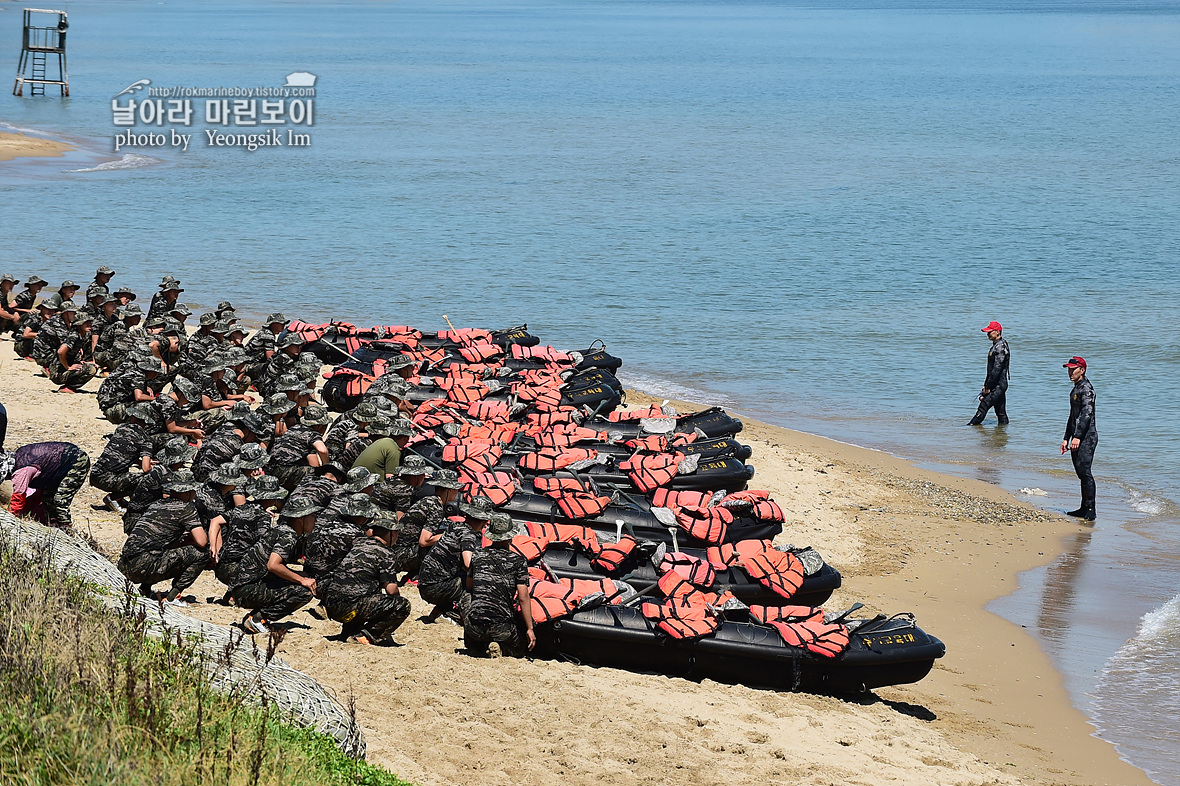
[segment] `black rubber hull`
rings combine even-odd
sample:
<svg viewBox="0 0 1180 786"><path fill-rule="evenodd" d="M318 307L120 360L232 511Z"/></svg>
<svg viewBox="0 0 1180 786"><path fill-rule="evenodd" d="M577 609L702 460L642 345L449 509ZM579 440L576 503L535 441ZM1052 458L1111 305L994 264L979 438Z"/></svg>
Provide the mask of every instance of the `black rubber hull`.
<svg viewBox="0 0 1180 786"><path fill-rule="evenodd" d="M733 436L741 432L743 425L740 420L732 417L718 407L677 417L675 432L690 433L698 429L708 438ZM602 430L625 439L641 436L642 426L641 421L631 421L614 423L604 418L592 418L583 423L585 427Z"/></svg>
<svg viewBox="0 0 1180 786"><path fill-rule="evenodd" d="M785 644L774 630L757 624L725 622L715 634L693 641L674 640L656 632L636 608L603 605L536 628L538 655L696 680L706 679L775 690L846 694L919 681L929 673L935 660L946 653L943 643L906 621L876 627L869 635L853 634L848 650L834 658L825 658Z"/></svg>
<svg viewBox="0 0 1180 786"><path fill-rule="evenodd" d="M805 577L800 590L791 598L785 598L751 578L739 567L717 572L717 579L710 591L717 592L729 591L739 600L748 605L776 606L789 604L818 607L827 601L841 584L841 574L825 563L822 569L814 575ZM638 587L651 585L660 578L648 559L632 559L623 563L618 571L608 574L595 569L586 555L573 549L548 549L543 556L545 564L558 578L583 579L597 579L606 576L622 578ZM685 549L692 556L704 557L703 550Z"/></svg>

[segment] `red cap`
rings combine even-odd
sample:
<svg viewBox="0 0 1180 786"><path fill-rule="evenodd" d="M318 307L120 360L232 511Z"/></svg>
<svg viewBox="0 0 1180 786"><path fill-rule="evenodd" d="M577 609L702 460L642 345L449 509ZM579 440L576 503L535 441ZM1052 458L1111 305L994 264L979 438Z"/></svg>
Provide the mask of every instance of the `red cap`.
<svg viewBox="0 0 1180 786"><path fill-rule="evenodd" d="M999 322L993 320L985 327L981 329L981 332L987 333L993 331L1001 331L1002 333L1003 328Z"/></svg>
<svg viewBox="0 0 1180 786"><path fill-rule="evenodd" d="M1074 356L1063 365L1064 368L1082 368L1086 370L1087 366L1085 359L1079 356Z"/></svg>

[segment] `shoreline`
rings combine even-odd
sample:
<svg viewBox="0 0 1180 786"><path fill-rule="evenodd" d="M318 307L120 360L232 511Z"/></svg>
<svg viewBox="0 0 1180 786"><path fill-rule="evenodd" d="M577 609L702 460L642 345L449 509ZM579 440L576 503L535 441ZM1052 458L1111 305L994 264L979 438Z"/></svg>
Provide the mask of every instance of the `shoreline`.
<svg viewBox="0 0 1180 786"><path fill-rule="evenodd" d="M23 132L12 132L0 131L0 162L7 162L19 158L40 158L63 157L66 153L76 151L76 147L61 141L28 135Z"/></svg>
<svg viewBox="0 0 1180 786"><path fill-rule="evenodd" d="M885 453L742 418L746 428L737 437L754 448L755 488L769 488L788 516L780 541L814 545L846 578L827 608L838 609L858 600L883 613L914 612L921 626L947 643L948 655L917 685L884 688L860 699L777 693L555 662L501 661L493 672L482 662L456 653L462 631L448 624L423 625L413 620L422 607L414 590L406 592L416 609L397 636L397 648L357 648L324 639L337 629L300 611L279 655L343 697L353 692L373 760L420 784L525 782L562 784L643 783L671 780L692 767L701 783L928 783L1150 784L1145 773L1122 761L1070 702L1061 678L1032 637L984 608L989 600L1014 590L1017 572L1052 560L1078 524L1036 509L989 484L925 470ZM96 457L111 426L99 417L93 395L57 395L32 365L15 359L6 340L0 348L0 399L10 411L9 446L41 439L73 440ZM118 553L124 536L115 517L88 509L101 495L86 485L74 504L80 530L89 531L109 555ZM204 602L223 589L207 574L191 590L201 602L187 613L222 624L237 622L238 611ZM663 400L629 391L631 404ZM682 412L700 407L676 401Z"/></svg>

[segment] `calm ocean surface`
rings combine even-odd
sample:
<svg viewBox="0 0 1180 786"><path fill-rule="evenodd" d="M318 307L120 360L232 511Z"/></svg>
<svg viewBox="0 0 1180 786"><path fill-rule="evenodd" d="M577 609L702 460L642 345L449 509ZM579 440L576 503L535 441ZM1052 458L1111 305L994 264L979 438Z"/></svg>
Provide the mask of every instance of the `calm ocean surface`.
<svg viewBox="0 0 1180 786"><path fill-rule="evenodd" d="M148 292L166 271L183 278L187 300L203 308L227 293L240 309L377 323L508 325L523 322L557 346L582 346L599 337L626 360L625 380L653 392L724 404L752 416L904 455L934 468L1049 493L1032 501L1061 510L1075 507L1077 482L1058 448L1068 405L1064 358L1085 355L1098 395L1100 521L1056 563L1022 577L1023 589L995 609L1032 630L1061 666L1076 702L1125 756L1165 784L1180 784L1180 378L1180 4L1158 2L787 3L519 2L133 2L73 0L68 9L72 99L17 99L0 90L0 122L73 138L85 149L65 159L0 166L0 268L87 280L98 262L117 266L120 281ZM292 70L317 74L316 120L309 149L112 152L111 97L137 79L184 86L278 86ZM1009 429L967 428L989 346L978 327L1000 319L1013 350ZM0 56L17 60L21 7L0 5Z"/></svg>

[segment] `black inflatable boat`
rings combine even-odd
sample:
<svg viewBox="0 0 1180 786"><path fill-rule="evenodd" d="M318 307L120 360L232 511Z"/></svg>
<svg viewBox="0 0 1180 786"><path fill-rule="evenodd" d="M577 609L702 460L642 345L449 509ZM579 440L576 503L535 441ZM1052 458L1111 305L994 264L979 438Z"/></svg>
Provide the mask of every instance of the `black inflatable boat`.
<svg viewBox="0 0 1180 786"><path fill-rule="evenodd" d="M921 630L909 615L846 622L851 633L849 648L834 658L819 656L798 647L788 646L774 629L752 622L724 622L714 634L695 640L677 640L658 632L637 608L602 605L536 627L538 655L697 680L706 679L767 689L824 693L857 693L886 686L918 682L930 672L935 660L945 655L944 643Z"/></svg>

